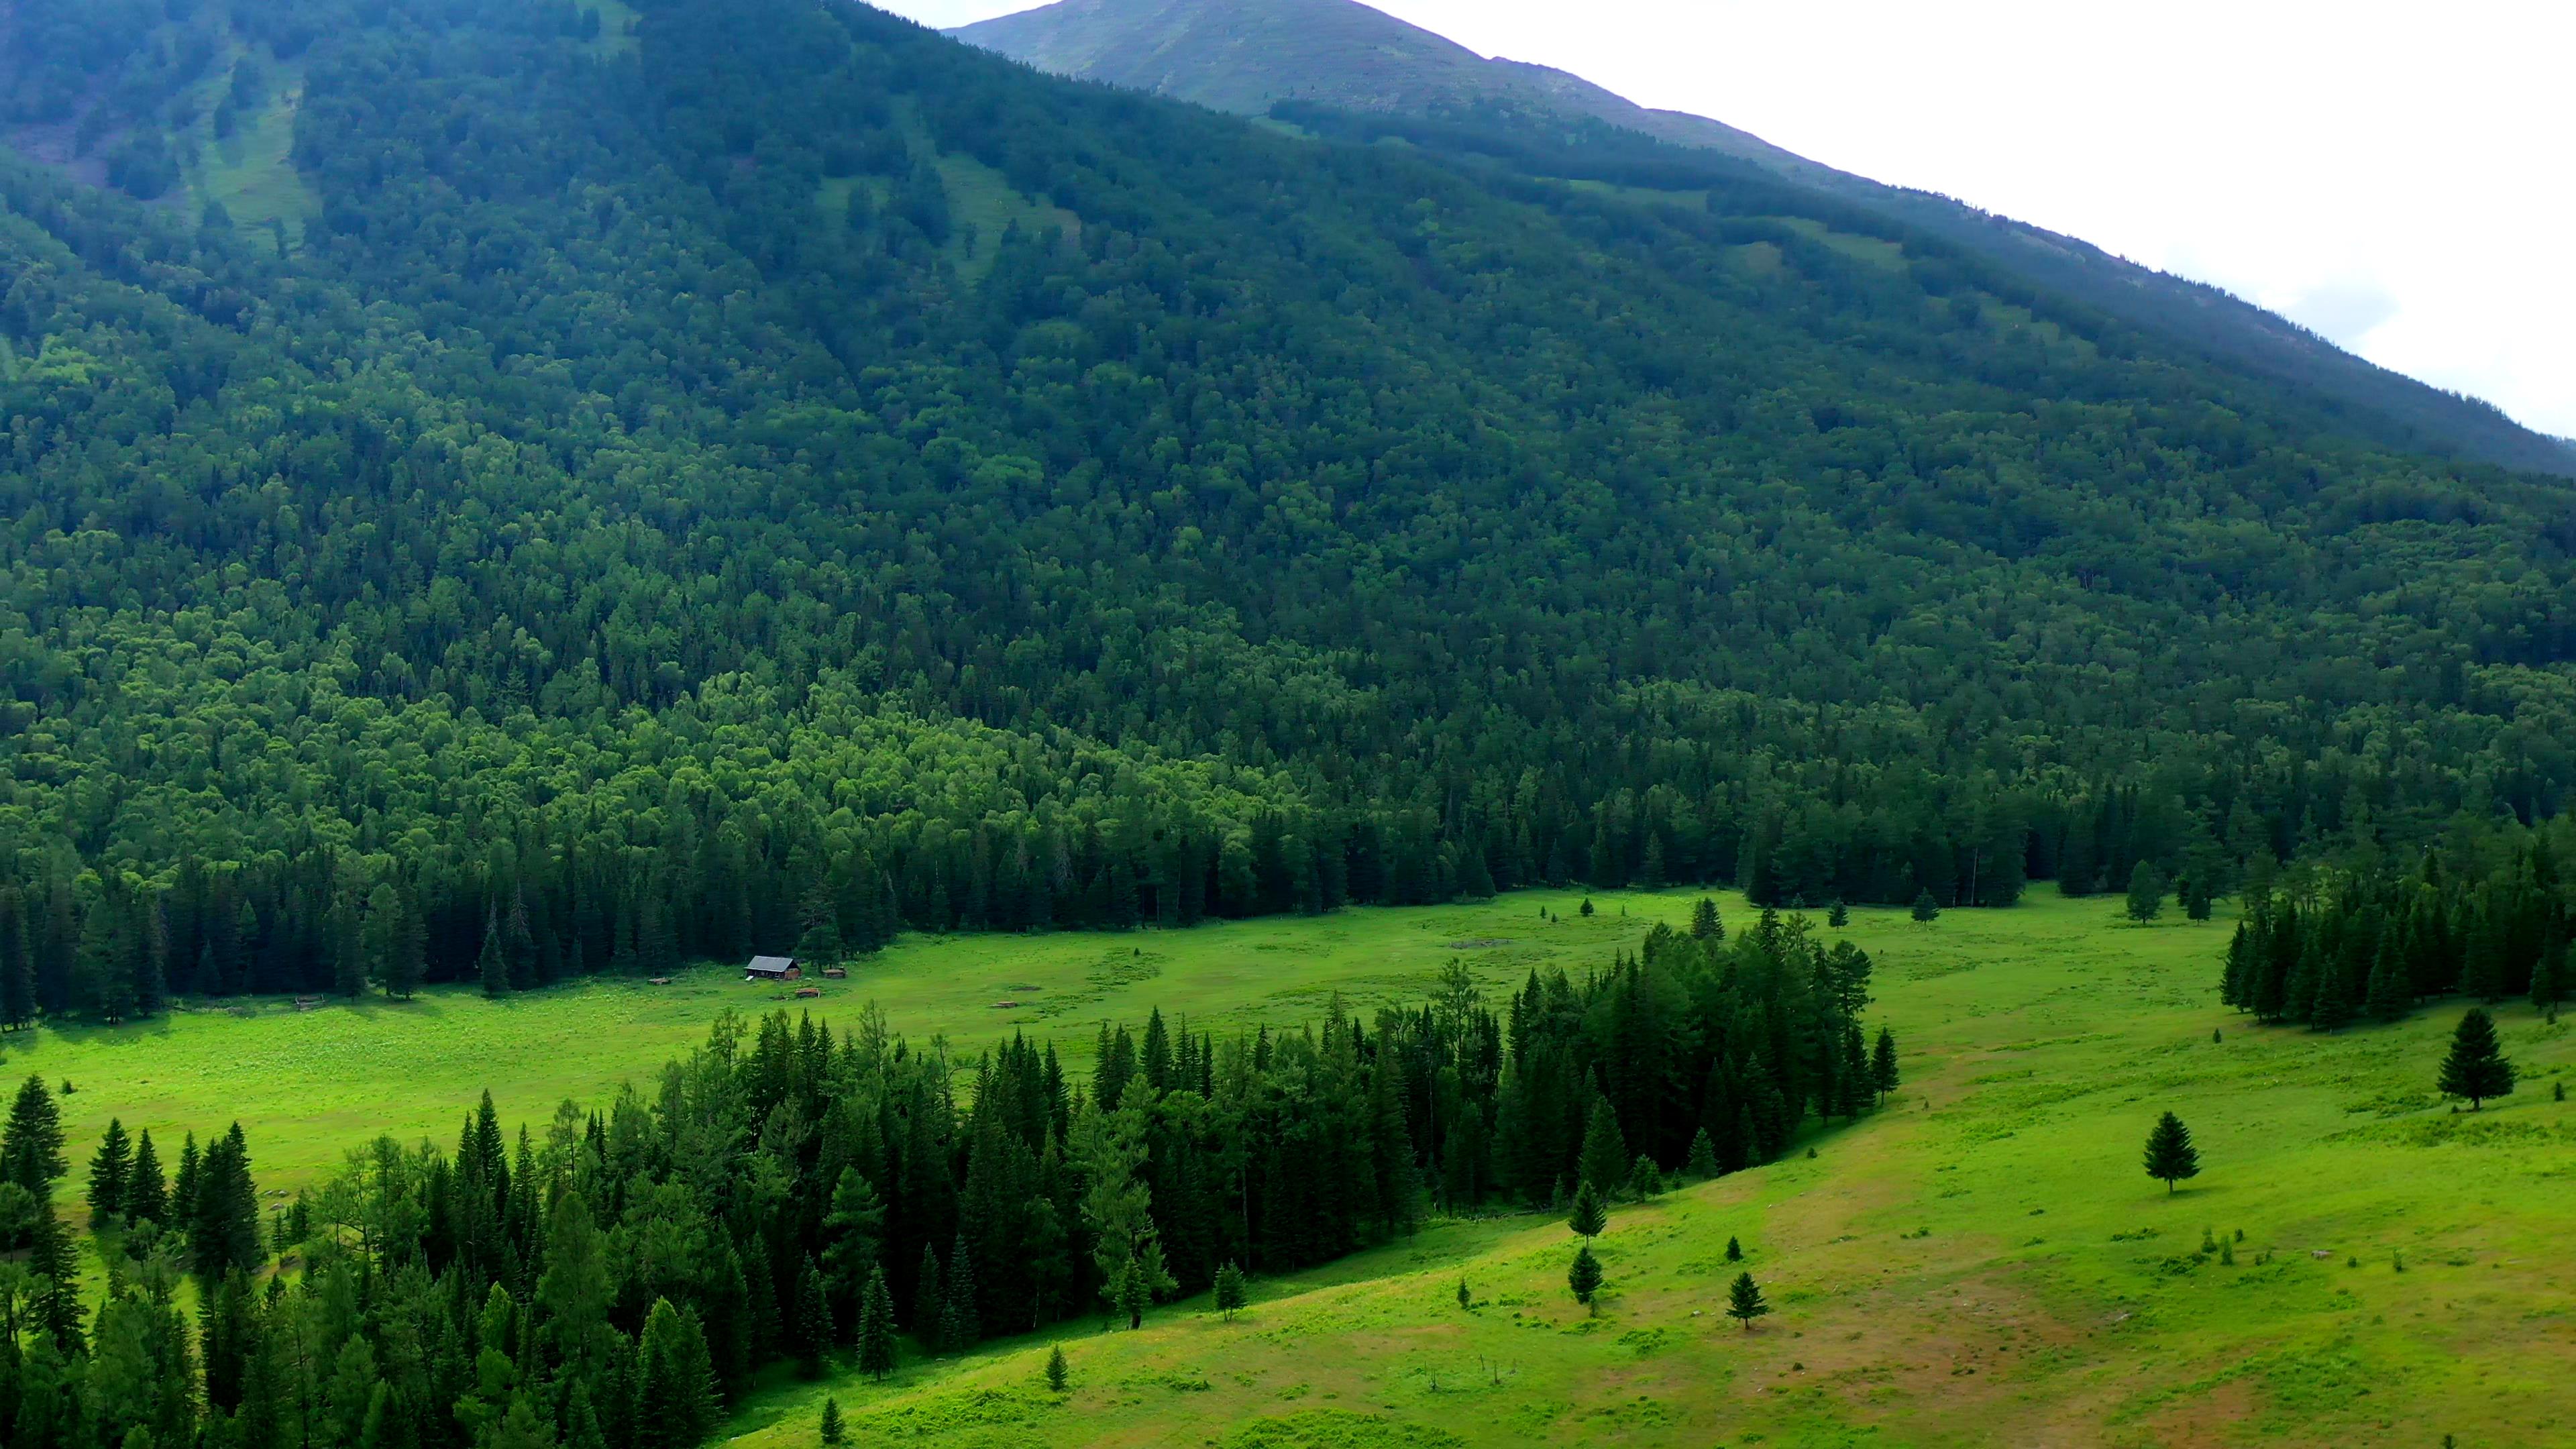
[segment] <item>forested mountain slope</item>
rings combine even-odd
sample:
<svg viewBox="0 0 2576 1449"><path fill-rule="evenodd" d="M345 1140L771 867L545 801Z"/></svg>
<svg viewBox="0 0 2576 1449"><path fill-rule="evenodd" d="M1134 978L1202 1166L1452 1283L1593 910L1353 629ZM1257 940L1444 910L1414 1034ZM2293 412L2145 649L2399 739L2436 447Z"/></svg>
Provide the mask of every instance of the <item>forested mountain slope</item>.
<svg viewBox="0 0 2576 1449"><path fill-rule="evenodd" d="M1146 90L1244 114L1313 106L1458 121L1563 146L1568 123L1596 122L1631 135L1591 137L1572 160L1575 174L1635 148L1634 137L1723 154L1830 197L1855 203L1996 261L2032 283L2065 294L2272 385L2307 395L2340 429L2386 445L2576 476L2576 449L2522 427L2488 403L2442 391L2362 360L2309 331L2215 288L2130 263L2085 242L1923 192L1893 187L1823 166L1708 118L1646 108L1565 72L1483 56L1354 0L1061 0L1054 4L960 28L955 35L1054 73ZM1708 182L1675 178L1666 183L1688 191ZM1711 169L1667 158L1660 168Z"/></svg>
<svg viewBox="0 0 2576 1449"><path fill-rule="evenodd" d="M816 0L655 0L629 9L479 0L243 0L184 12L19 0L6 56L21 126L116 156L120 193L29 161L0 175L0 765L7 773L0 955L14 1010L148 1011L160 991L305 988L489 971L513 985L700 952L873 943L893 928L1161 921L1478 892L1527 880L1742 879L1758 898L2010 901L2033 874L2089 890L2147 859L2209 879L2324 838L2418 834L2457 811L2550 813L2568 783L2569 485L2353 445L2311 407L1942 242L1764 181L1680 209L1412 149L1300 139L1172 103L1049 79L866 8Z"/></svg>

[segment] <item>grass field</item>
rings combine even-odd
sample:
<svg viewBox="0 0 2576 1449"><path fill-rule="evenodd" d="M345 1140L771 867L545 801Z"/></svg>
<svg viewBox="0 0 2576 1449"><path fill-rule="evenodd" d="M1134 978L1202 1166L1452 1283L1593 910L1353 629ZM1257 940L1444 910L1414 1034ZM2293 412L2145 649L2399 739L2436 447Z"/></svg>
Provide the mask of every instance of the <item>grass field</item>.
<svg viewBox="0 0 2576 1449"><path fill-rule="evenodd" d="M862 1444L1201 1444L1366 1449L1469 1444L1807 1445L2190 1444L2521 1445L2576 1439L2556 1386L2570 1366L2566 1180L2576 1163L2576 1117L2549 1089L2576 1051L2523 1007L2501 1013L2524 1090L2480 1114L2452 1113L2429 1087L2456 1005L2332 1037L2255 1028L2216 1005L2211 983L2227 923L2127 925L2111 900L2066 901L2045 890L2011 913L1952 912L1927 929L1894 912L1857 912L1850 934L1879 960L1875 1016L1899 1029L1908 1083L1878 1116L1810 1138L1817 1152L1619 1211L1600 1247L1611 1285L1595 1318L1565 1294L1568 1233L1536 1216L1436 1224L1413 1241L1256 1287L1254 1308L1229 1325L1195 1302L1157 1311L1142 1333L1059 1332L907 1369L887 1384L832 1382ZM563 1094L592 1098L694 1042L721 1007L770 1004L713 967L663 989L603 983L499 1003L447 992L411 1005L186 1017L142 1028L13 1038L8 1066L82 1084L66 1106L79 1154L111 1111L157 1130L243 1119L266 1187L295 1184L376 1128L449 1137L475 1090L491 1085L507 1119L540 1117ZM1158 934L906 941L823 1001L834 1016L875 998L908 1033L973 1047L1018 1024L1083 1055L1093 1021L1158 1005L1205 1025L1308 1019L1335 990L1358 1005L1412 997L1452 954L1498 985L1542 963L1591 964L1691 897L1598 895L1602 916L1547 923L1573 896L1519 895L1489 906L1367 911ZM748 1403L734 1426L747 1446L810 1445L824 1385L779 1384ZM2170 1197L2137 1163L2147 1125L2168 1107L2191 1123L2205 1174ZM1777 1312L1749 1334L1722 1317L1726 1237L1738 1235ZM1040 1387L1049 1343L1066 1345L1075 1386L1061 1402ZM2206 1229L2231 1243L2234 1265L2197 1252Z"/></svg>

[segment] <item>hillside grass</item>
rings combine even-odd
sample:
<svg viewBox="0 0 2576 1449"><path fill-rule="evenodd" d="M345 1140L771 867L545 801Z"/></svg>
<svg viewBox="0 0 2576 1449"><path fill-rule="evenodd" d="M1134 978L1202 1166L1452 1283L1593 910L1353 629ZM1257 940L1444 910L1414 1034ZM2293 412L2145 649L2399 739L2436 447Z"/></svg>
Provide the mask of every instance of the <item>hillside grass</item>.
<svg viewBox="0 0 2576 1449"><path fill-rule="evenodd" d="M1566 1442L1651 1445L2330 1444L2538 1443L2569 1433L2553 1384L2568 1368L2564 1182L2576 1160L2576 1115L2549 1090L2576 1058L2565 1031L2516 1006L2499 1013L2524 1089L2481 1113L2452 1112L2429 1087L2458 1003L2331 1036L2256 1027L2215 1004L2214 965L2229 923L2129 925L2112 899L2064 900L2044 890L2010 913L1951 912L1924 928L1897 911L1856 911L1849 934L1879 961L1873 1017L1898 1027L1907 1084L1880 1114L1810 1133L1787 1161L1620 1209L1599 1248L1610 1282L1596 1317L1564 1291L1570 1235L1538 1214L1436 1223L1412 1240L1256 1286L1254 1308L1228 1325L1199 1301L1160 1309L1133 1335L1078 1325L907 1368L888 1383L775 1381L745 1404L732 1429L750 1449L810 1444L823 1393L838 1395L861 1443L1333 1445L1348 1449ZM600 981L498 1002L450 989L413 1003L187 1014L141 1027L19 1034L4 1070L75 1079L66 1125L82 1158L110 1112L162 1135L244 1121L264 1190L300 1185L376 1129L445 1141L485 1085L508 1121L540 1118L564 1095L594 1101L696 1043L718 1010L769 1008L774 993L707 966L664 988ZM906 940L826 990L820 1014L844 1023L869 999L918 1042L939 1034L969 1053L1016 1026L1051 1038L1079 1064L1099 1018L1138 1019L1151 1006L1218 1028L1310 1020L1336 991L1355 1008L1415 998L1452 955L1499 987L1542 965L1593 966L1695 897L1603 893L1587 921L1570 893L1529 893L1493 903L1227 924L1186 932ZM2138 1150L2154 1114L2172 1108L2195 1130L2206 1171L2174 1195L2142 1174ZM1721 1316L1732 1234L1777 1311L1749 1334ZM1060 1341L1074 1364L1074 1391L1060 1402L1041 1388L1042 1359ZM2234 1242L2234 1266L2197 1252L2205 1229Z"/></svg>

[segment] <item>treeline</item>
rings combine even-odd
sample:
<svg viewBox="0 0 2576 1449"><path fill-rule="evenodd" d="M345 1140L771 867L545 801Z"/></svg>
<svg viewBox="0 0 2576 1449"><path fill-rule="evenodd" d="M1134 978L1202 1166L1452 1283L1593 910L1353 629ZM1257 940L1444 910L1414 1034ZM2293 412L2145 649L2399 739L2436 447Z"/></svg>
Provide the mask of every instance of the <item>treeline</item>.
<svg viewBox="0 0 2576 1449"><path fill-rule="evenodd" d="M2576 828L2563 818L2539 829L2470 832L2411 859L2341 860L2293 870L2251 896L2226 953L2221 985L2223 1001L2264 1021L2301 1023L2324 1031L2358 1019L2398 1020L2426 997L2459 994L2490 1002L2522 996L2547 1013L2569 994L2568 947L2576 931L2576 888L2562 864L2576 846Z"/></svg>
<svg viewBox="0 0 2576 1449"><path fill-rule="evenodd" d="M719 1019L705 1047L599 1111L566 1102L539 1128L505 1132L489 1095L464 1121L454 1151L379 1139L267 1227L294 1269L257 1284L265 1258L245 1144L228 1133L162 1198L120 1127L92 1161L90 1218L109 1268L108 1301L86 1326L66 1281L68 1239L49 1202L64 1166L49 1104L41 1081L25 1086L0 1161L40 1206L25 1231L52 1245L35 1274L1 1277L0 1398L16 1449L118 1446L138 1426L156 1443L418 1449L698 1444L764 1365L787 1359L811 1376L845 1351L872 1373L892 1369L898 1330L934 1354L1096 1312L1138 1323L1155 1303L1206 1290L1227 1270L1282 1273L1410 1232L1427 1214L1652 1192L1665 1173L1730 1171L1778 1156L1803 1124L1860 1115L1896 1084L1892 1035L1863 1043L1869 958L1771 914L1729 940L1711 905L1689 935L1658 926L1638 952L1580 980L1535 974L1497 1008L1454 963L1430 1001L1361 1022L1338 1007L1308 1029L1219 1038L1164 1019L1102 1027L1088 1078L1068 1074L1054 1047L1017 1037L967 1063L905 1041L873 1012L842 1033L809 1018ZM172 1290L182 1267L202 1283L194 1349ZM184 1232L153 1216L158 1203L189 1204Z"/></svg>
<svg viewBox="0 0 2576 1449"><path fill-rule="evenodd" d="M2575 728L2548 675L2576 651L2563 486L2357 449L2311 427L2294 403L1964 269L1932 242L1840 215L1774 215L1770 192L1688 216L1550 185L1534 202L1417 152L1292 140L1195 111L1041 78L858 5L648 0L631 38L599 35L581 8L494 0L253 0L170 13L121 5L85 51L74 4L22 4L46 108L75 70L169 125L185 102L284 125L314 212L252 232L0 164L0 1013L147 1014L164 997L493 979L508 986L757 950L863 950L898 930L1090 928L1478 895L1531 883L1741 885L1757 903L2010 904L2031 881L2118 890L2141 862L2224 893L2245 871L2352 840L2418 844L2458 811L2547 817L2576 780ZM969 245L946 192L968 174L1020 220ZM184 85L159 69L194 35L218 50Z"/></svg>

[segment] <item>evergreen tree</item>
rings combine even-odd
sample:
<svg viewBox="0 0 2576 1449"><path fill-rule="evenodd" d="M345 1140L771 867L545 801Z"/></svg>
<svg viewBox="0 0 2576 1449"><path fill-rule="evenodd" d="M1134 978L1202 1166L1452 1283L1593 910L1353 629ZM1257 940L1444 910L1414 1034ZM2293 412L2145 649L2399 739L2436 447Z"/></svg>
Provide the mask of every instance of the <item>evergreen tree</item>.
<svg viewBox="0 0 2576 1449"><path fill-rule="evenodd" d="M1579 1246L1568 1275L1568 1285L1575 1299L1597 1313L1596 1295L1604 1280L1603 1271L1588 1242Z"/></svg>
<svg viewBox="0 0 2576 1449"><path fill-rule="evenodd" d="M1720 941L1724 939L1725 930L1717 903L1712 898L1703 896L1694 905L1688 933L1695 939L1702 941Z"/></svg>
<svg viewBox="0 0 2576 1449"><path fill-rule="evenodd" d="M1739 1238L1730 1235L1725 1252L1725 1260L1731 1262L1738 1262L1742 1260L1743 1254Z"/></svg>
<svg viewBox="0 0 2576 1449"><path fill-rule="evenodd" d="M93 1228L104 1229L114 1225L126 1202L132 1169L131 1146L119 1119L112 1118L89 1165L87 1200Z"/></svg>
<svg viewBox="0 0 2576 1449"><path fill-rule="evenodd" d="M478 976L483 990L487 996L496 998L509 994L511 990L507 959L502 949L497 913L488 911L481 949L477 959Z"/></svg>
<svg viewBox="0 0 2576 1449"><path fill-rule="evenodd" d="M827 1396L818 1427L818 1439L820 1444L827 1446L837 1446L846 1442L846 1431L836 1397Z"/></svg>
<svg viewBox="0 0 2576 1449"><path fill-rule="evenodd" d="M2197 1176L2200 1170L2198 1154L2187 1128L2173 1112L2163 1113L2151 1131L2145 1147L2144 1165L2148 1176L2166 1182L2170 1194L2177 1182Z"/></svg>
<svg viewBox="0 0 2576 1449"><path fill-rule="evenodd" d="M1568 1220L1569 1228L1588 1239L1597 1235L1606 1228L1607 1212L1603 1195L1588 1180L1580 1183L1576 1190Z"/></svg>
<svg viewBox="0 0 2576 1449"><path fill-rule="evenodd" d="M795 1292L793 1342L796 1349L800 1376L810 1380L821 1378L826 1365L826 1355L834 1337L833 1322L821 1271L809 1254L798 1275Z"/></svg>
<svg viewBox="0 0 2576 1449"><path fill-rule="evenodd" d="M1045 1381L1049 1391L1060 1395L1066 1392L1069 1385L1069 1365L1060 1345L1052 1346L1045 1368Z"/></svg>
<svg viewBox="0 0 2576 1449"><path fill-rule="evenodd" d="M637 1351L634 1442L643 1449L696 1449L715 1427L720 1411L712 1358L702 1324L694 1309L675 1308L668 1298L657 1298L648 1314Z"/></svg>
<svg viewBox="0 0 2576 1449"><path fill-rule="evenodd" d="M941 1351L940 1335L946 1302L946 1278L942 1264L933 1245L925 1241L914 1287L911 1329L925 1351L936 1353Z"/></svg>
<svg viewBox="0 0 2576 1449"><path fill-rule="evenodd" d="M1606 1096L1595 1101L1583 1141L1578 1167L1580 1183L1591 1187L1606 1200L1623 1187L1630 1172L1633 1160L1627 1148L1616 1113Z"/></svg>
<svg viewBox="0 0 2576 1449"><path fill-rule="evenodd" d="M1747 1331L1751 1330L1755 1320L1770 1313L1771 1309L1764 1300L1761 1290L1748 1271L1739 1273L1730 1286L1727 1316L1737 1319Z"/></svg>
<svg viewBox="0 0 2576 1449"><path fill-rule="evenodd" d="M1927 925L1937 921L1941 908L1928 887L1919 891L1911 907L1911 917L1914 922Z"/></svg>
<svg viewBox="0 0 2576 1449"><path fill-rule="evenodd" d="M2530 997L2533 1006L2545 1017L2553 1018L2559 1000L2565 995L2564 979L2567 947L2563 940L2552 939L2544 947L2533 964Z"/></svg>
<svg viewBox="0 0 2576 1449"><path fill-rule="evenodd" d="M942 1351L954 1353L971 1349L980 1339L980 1315L966 1240L961 1230L954 1242L941 1312L938 1335Z"/></svg>
<svg viewBox="0 0 2576 1449"><path fill-rule="evenodd" d="M168 1220L168 1191L150 1132L147 1128L139 1134L138 1143L125 1179L125 1195L118 1209L129 1224L146 1220L166 1224Z"/></svg>
<svg viewBox="0 0 2576 1449"><path fill-rule="evenodd" d="M2162 910L2167 885L2161 873L2149 861L2139 860L2133 868L2128 885L2125 907L2129 920L2142 923L2156 919Z"/></svg>
<svg viewBox="0 0 2576 1449"><path fill-rule="evenodd" d="M1244 1276L1236 1264L1230 1260L1219 1269L1213 1284L1215 1305L1226 1321L1231 1322L1235 1314L1245 1307L1247 1302L1247 1287Z"/></svg>
<svg viewBox="0 0 2576 1449"><path fill-rule="evenodd" d="M2382 1022L2393 1022L2405 1016L2412 1004L2410 976L2400 948L2393 939L2383 939L2376 950L2368 980L2365 1008L2371 1017Z"/></svg>
<svg viewBox="0 0 2576 1449"><path fill-rule="evenodd" d="M1706 1128L1702 1126L1695 1132L1685 1165L1685 1172L1690 1177L1704 1180L1718 1176L1720 1171L1714 1144Z"/></svg>
<svg viewBox="0 0 2576 1449"><path fill-rule="evenodd" d="M1663 1178L1659 1167L1650 1154L1638 1154L1626 1185L1630 1196L1640 1201L1647 1200L1660 1195L1664 1189Z"/></svg>
<svg viewBox="0 0 2576 1449"><path fill-rule="evenodd" d="M1891 1029L1883 1026L1875 1041L1870 1063L1871 1085L1880 1100L1897 1090L1901 1081L1896 1043Z"/></svg>
<svg viewBox="0 0 2576 1449"><path fill-rule="evenodd" d="M2482 1007L2472 1007L2463 1015L2438 1074L2437 1089L2447 1096L2468 1098L2474 1111L2481 1109L2484 1100L2508 1095L2515 1089L2516 1070L2503 1054L2492 1016Z"/></svg>
<svg viewBox="0 0 2576 1449"><path fill-rule="evenodd" d="M0 1181L16 1185L39 1197L49 1193L51 1183L66 1173L69 1167L63 1155L64 1139L55 1099L39 1075L30 1075L22 1084L13 1101L5 1126L0 1128Z"/></svg>
<svg viewBox="0 0 2576 1449"><path fill-rule="evenodd" d="M1849 908L1845 902L1838 898L1830 904L1828 915L1828 926L1836 930L1847 928L1850 920Z"/></svg>
<svg viewBox="0 0 2576 1449"><path fill-rule="evenodd" d="M2329 961L2317 973L2317 987L2308 1015L2311 1029L2321 1031L2337 1030L2351 1018L2352 1010L2345 972L2341 963Z"/></svg>
<svg viewBox="0 0 2576 1449"><path fill-rule="evenodd" d="M872 1269L861 1297L857 1333L858 1360L861 1371L874 1379L882 1380L894 1370L897 1360L893 1300L882 1267Z"/></svg>
<svg viewBox="0 0 2576 1449"><path fill-rule="evenodd" d="M2210 882L2210 874L2207 869L2197 868L2177 880L2175 888L2177 898L2189 920L2196 922L2204 922L2210 919L2214 909L2214 896Z"/></svg>

